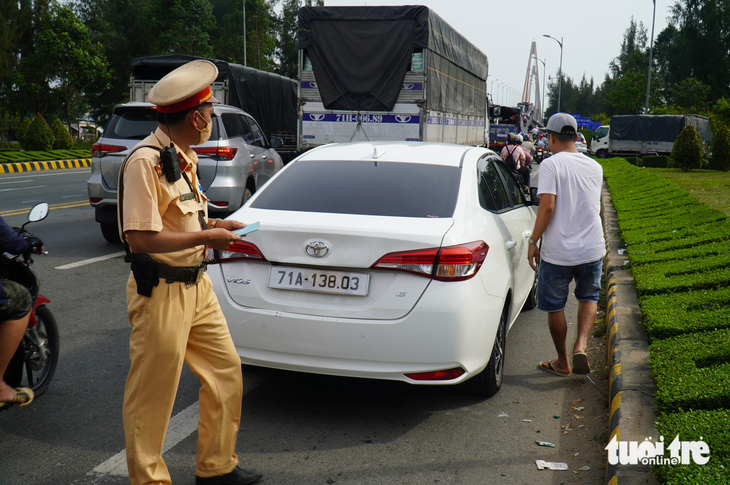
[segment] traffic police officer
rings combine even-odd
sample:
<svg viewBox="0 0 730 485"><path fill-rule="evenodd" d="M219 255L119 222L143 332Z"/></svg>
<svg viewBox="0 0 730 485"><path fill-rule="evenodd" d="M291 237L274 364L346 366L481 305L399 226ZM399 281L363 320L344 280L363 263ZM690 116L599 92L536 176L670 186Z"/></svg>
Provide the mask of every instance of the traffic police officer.
<svg viewBox="0 0 730 485"><path fill-rule="evenodd" d="M189 146L204 143L210 137L214 98L209 86L217 77L218 71L213 62L196 60L179 67L161 79L149 93L149 100L157 106L159 126L129 156L120 173L119 207L123 236L133 268L126 289L130 325L130 369L125 389L123 412L129 475L132 484L171 484L171 479L161 454L184 360L201 381L196 476L196 484L250 484L262 478L256 471L240 469L235 451L243 395L241 364L203 262L208 248L225 249L242 238L230 231L246 226L236 221L208 219L206 199L196 175L197 155Z"/></svg>

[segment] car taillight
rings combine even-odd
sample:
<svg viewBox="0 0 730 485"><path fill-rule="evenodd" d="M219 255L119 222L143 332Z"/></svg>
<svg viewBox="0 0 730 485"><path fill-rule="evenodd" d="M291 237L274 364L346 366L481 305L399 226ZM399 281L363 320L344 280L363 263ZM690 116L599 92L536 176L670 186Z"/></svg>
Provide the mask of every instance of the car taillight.
<svg viewBox="0 0 730 485"><path fill-rule="evenodd" d="M419 381L448 380L456 379L465 373L464 369L460 367L452 369L428 372L404 374L408 378Z"/></svg>
<svg viewBox="0 0 730 485"><path fill-rule="evenodd" d="M97 203L101 201L103 199L99 198L90 198L90 202L93 203Z"/></svg>
<svg viewBox="0 0 730 485"><path fill-rule="evenodd" d="M124 146L120 146L105 144L97 143L92 145L92 157L100 157L108 153L111 153L123 151L128 148Z"/></svg>
<svg viewBox="0 0 730 485"><path fill-rule="evenodd" d="M379 259L371 268L376 269L386 269L402 271L428 276L440 281L459 281L468 279L474 276L478 271L486 257L488 250L488 245L482 241L477 241L455 246L390 253Z"/></svg>
<svg viewBox="0 0 730 485"><path fill-rule="evenodd" d="M245 241L237 241L227 249L220 251L220 255L219 262L239 259L245 259L262 261L266 261L266 258L255 244Z"/></svg>
<svg viewBox="0 0 730 485"><path fill-rule="evenodd" d="M193 150L199 155L208 156L214 158L218 160L226 159L231 160L235 157L238 149L234 147L194 147Z"/></svg>

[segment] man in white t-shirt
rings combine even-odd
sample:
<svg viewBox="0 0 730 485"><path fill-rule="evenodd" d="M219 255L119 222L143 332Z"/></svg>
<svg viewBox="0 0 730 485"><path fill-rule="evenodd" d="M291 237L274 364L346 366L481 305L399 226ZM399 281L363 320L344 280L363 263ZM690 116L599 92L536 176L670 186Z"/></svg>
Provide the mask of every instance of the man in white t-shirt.
<svg viewBox="0 0 730 485"><path fill-rule="evenodd" d="M605 252L605 245L599 212L602 181L602 168L596 161L576 151L577 123L573 116L565 113L557 113L550 118L547 125L549 147L554 155L544 160L541 165L538 186L540 202L528 252L528 259L532 268L538 272L538 308L547 312L550 331L558 356L556 360L544 361L539 364L540 369L564 377L574 374L589 375L590 369L586 353L587 339L596 315L598 296L601 288L602 262ZM578 333L573 348L573 362L569 362L566 343L567 325L564 311L569 291L569 285L574 279L576 284L574 293L579 302L578 313ZM542 238L541 247L536 243Z"/></svg>

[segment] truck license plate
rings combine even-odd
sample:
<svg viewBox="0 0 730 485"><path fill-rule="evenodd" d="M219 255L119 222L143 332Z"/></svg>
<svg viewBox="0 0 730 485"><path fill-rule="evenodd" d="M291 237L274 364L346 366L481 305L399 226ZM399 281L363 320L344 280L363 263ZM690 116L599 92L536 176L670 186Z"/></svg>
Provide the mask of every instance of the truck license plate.
<svg viewBox="0 0 730 485"><path fill-rule="evenodd" d="M370 275L365 273L355 273L339 271L324 270L278 266L271 266L269 274L268 287L271 288L337 294L360 296L366 296L368 292L369 279Z"/></svg>

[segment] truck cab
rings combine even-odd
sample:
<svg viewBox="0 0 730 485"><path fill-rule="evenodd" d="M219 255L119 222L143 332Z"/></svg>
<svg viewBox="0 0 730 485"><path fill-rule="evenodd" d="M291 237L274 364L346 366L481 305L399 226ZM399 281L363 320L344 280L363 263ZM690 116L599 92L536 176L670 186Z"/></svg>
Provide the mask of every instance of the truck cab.
<svg viewBox="0 0 730 485"><path fill-rule="evenodd" d="M589 150L590 154L598 157L599 158L607 158L609 151L609 143L610 125L601 125L595 132L592 139Z"/></svg>

